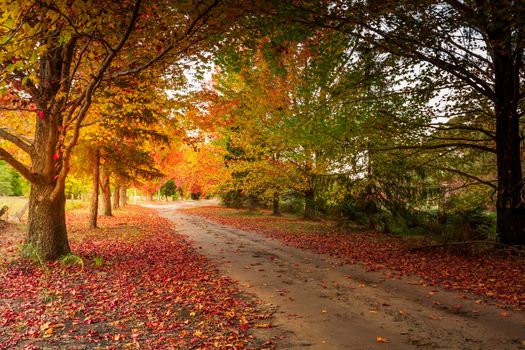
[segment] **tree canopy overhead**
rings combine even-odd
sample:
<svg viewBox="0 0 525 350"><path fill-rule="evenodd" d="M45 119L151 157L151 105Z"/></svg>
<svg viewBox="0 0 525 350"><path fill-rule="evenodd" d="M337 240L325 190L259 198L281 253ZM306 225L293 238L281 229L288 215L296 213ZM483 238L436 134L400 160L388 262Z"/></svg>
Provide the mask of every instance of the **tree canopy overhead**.
<svg viewBox="0 0 525 350"><path fill-rule="evenodd" d="M0 128L0 137L27 155L22 158L4 148L0 148L0 156L32 183L27 241L40 251L44 259L52 259L69 252L64 216L64 190L72 152L80 137L82 127L93 103L100 92L113 90L116 82L122 81L155 68L157 80L165 76L175 77L182 74L184 60L212 47L215 40L226 31L245 8L236 9L230 1L205 1L197 3L189 1L135 1L49 1L3 1L1 16L1 47L2 111L13 111L22 116L21 125ZM7 113L2 116L6 126L12 126ZM30 131L26 134L16 133L16 128Z"/></svg>
<svg viewBox="0 0 525 350"><path fill-rule="evenodd" d="M374 228L395 231L401 218L416 227L415 213L446 210L457 199L454 206L490 210L495 197L498 236L503 244L525 244L525 203L523 199L523 101L525 97L523 64L525 5L511 1L366 1L362 2L332 1L123 1L2 1L0 16L0 157L31 183L27 244L35 245L46 260L69 253L64 212L65 186L77 144L96 148L102 158L105 196L109 199L109 179L139 186L151 194L171 179L184 194L223 191L221 195L272 204L278 214L280 201L301 209L307 218L331 212L365 211L367 224ZM198 88L188 88L188 69L203 71L212 66L211 79Z"/></svg>

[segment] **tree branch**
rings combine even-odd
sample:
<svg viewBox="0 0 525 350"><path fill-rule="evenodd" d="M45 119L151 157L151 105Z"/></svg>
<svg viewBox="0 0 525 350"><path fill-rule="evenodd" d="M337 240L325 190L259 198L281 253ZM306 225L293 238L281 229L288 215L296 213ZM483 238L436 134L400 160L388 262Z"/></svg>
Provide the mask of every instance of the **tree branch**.
<svg viewBox="0 0 525 350"><path fill-rule="evenodd" d="M25 178L29 181L33 183L35 181L35 177L33 173L31 171L29 167L22 163L18 160L6 150L0 147L0 159L4 160L16 170Z"/></svg>
<svg viewBox="0 0 525 350"><path fill-rule="evenodd" d="M81 124L80 127L82 128L94 125L101 122L106 120L112 117L118 113L116 112L112 112L114 113L111 113L95 120Z"/></svg>
<svg viewBox="0 0 525 350"><path fill-rule="evenodd" d="M475 139L464 137L444 137L440 136L430 135L429 138L437 140L456 141L476 142L486 142L493 141L493 138Z"/></svg>
<svg viewBox="0 0 525 350"><path fill-rule="evenodd" d="M428 126L436 130L440 131L461 130L480 132L488 136L491 140L495 139L495 134L485 129L478 127L464 125L456 124L436 123L435 123L428 124Z"/></svg>
<svg viewBox="0 0 525 350"><path fill-rule="evenodd" d="M137 73L147 69L157 62L163 59L170 51L174 49L175 43L173 42L168 45L159 53L154 57L147 62L140 66L129 70L110 75L107 80L113 79L124 76ZM180 42L184 38L190 38L196 32L195 28L198 22L202 19L215 7L219 4L221 0L216 0L209 6L191 22L188 28L181 37L177 38L174 42ZM185 46L184 50L179 51L183 51L187 49Z"/></svg>
<svg viewBox="0 0 525 350"><path fill-rule="evenodd" d="M76 119L73 130L73 135L66 146L62 155L62 167L58 176L56 185L51 195L51 200L55 200L62 192L65 186L65 182L69 169L69 162L72 150L76 144L80 134L81 124L92 103L92 97L94 92L99 85L102 79L104 74L119 51L123 48L131 34L138 18L141 4L141 0L136 0L130 20L130 21L124 33L117 44L104 59L97 73L93 76L84 93L84 99L80 109L75 119Z"/></svg>
<svg viewBox="0 0 525 350"><path fill-rule="evenodd" d="M0 127L0 138L2 138L14 144L28 154L30 154L32 147L32 142L27 138L21 135L19 135L14 132L8 128L6 127Z"/></svg>
<svg viewBox="0 0 525 350"><path fill-rule="evenodd" d="M460 175L476 181L480 183L488 186L495 190L497 189L497 186L491 182L495 182L495 179L494 181L490 181L484 180L478 177L464 172L456 169L446 167L434 166L430 165L428 166L439 170L446 171Z"/></svg>
<svg viewBox="0 0 525 350"><path fill-rule="evenodd" d="M440 144L418 145L405 145L401 146L383 147L375 148L372 150L383 151L399 150L422 149L429 149L427 150L446 148L452 147L465 148L470 148L477 149L483 151L492 153L496 154L496 150L492 148L480 145L467 143L447 143L445 144Z"/></svg>

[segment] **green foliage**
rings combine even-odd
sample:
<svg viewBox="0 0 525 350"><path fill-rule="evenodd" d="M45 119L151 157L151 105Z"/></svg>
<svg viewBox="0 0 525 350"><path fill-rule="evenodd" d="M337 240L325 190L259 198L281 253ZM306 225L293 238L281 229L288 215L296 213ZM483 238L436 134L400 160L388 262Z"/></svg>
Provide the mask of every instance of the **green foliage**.
<svg viewBox="0 0 525 350"><path fill-rule="evenodd" d="M280 203L280 208L282 212L296 213L302 215L304 214L304 201L303 197L297 194L293 193L290 193L283 196L282 197Z"/></svg>
<svg viewBox="0 0 525 350"><path fill-rule="evenodd" d="M160 191L161 195L167 198L168 197L172 197L177 195L177 187L174 180L170 179L160 188Z"/></svg>
<svg viewBox="0 0 525 350"><path fill-rule="evenodd" d="M321 216L334 216L369 229L404 235L432 235L462 240L468 237L494 237L492 221L475 215L493 207L492 195L497 187L496 157L494 153L495 132L493 103L457 75L478 59L470 54L484 48L482 36L458 30L471 24L455 22L452 14L461 10L425 3L420 6L429 19L404 12L411 4L392 3L381 6L371 3L349 5L301 2L290 8L284 3L277 8L285 16L293 8L294 13L304 7L305 13L324 12L327 20L332 15L346 17L351 25L341 29L331 30L321 27L276 21L272 19L248 19L259 37L239 38L234 47L227 46L215 63L220 67L215 77L209 115L217 122L213 132L221 134L228 153L225 159L233 177L221 194L224 204L233 207L245 207L251 197L268 206L276 195L280 197L283 210L303 211L306 200L301 194L309 193L308 202ZM377 36L363 38L358 24L370 17L379 19L370 26L387 21L391 27L378 27ZM446 48L454 56L461 47L474 48L463 57L438 57L444 41L454 49ZM460 70L448 71L434 62L444 60ZM416 62L414 58L427 54L436 59ZM460 34L451 37L447 28L456 28ZM441 37L443 41L429 40L428 33ZM444 222L439 222L434 208L439 208ZM412 51L402 54L398 49L404 45ZM393 35L378 39L382 33L392 31ZM427 33L413 28L429 29ZM396 31L407 34L400 37Z"/></svg>
<svg viewBox="0 0 525 350"><path fill-rule="evenodd" d="M22 196L23 194L22 180L22 176L16 171L13 169L11 169L11 185L12 195L15 196Z"/></svg>
<svg viewBox="0 0 525 350"><path fill-rule="evenodd" d="M23 195L23 180L21 176L17 171L12 168L4 161L0 161L0 195L9 196L19 196Z"/></svg>
<svg viewBox="0 0 525 350"><path fill-rule="evenodd" d="M442 226L441 229L441 239L446 242L451 241L491 240L496 240L496 222L493 217L487 214L479 208L472 208L472 209L461 211L457 211L451 214L446 214L442 215L439 221Z"/></svg>
<svg viewBox="0 0 525 350"><path fill-rule="evenodd" d="M406 234L408 230L407 222L406 221L403 217L396 215L387 215L384 219L385 230L386 232L395 234L400 235Z"/></svg>
<svg viewBox="0 0 525 350"><path fill-rule="evenodd" d="M39 263L38 264L43 267L46 267L40 252L36 246L30 243L23 243L20 250L21 251L21 255L22 257L30 260L35 263Z"/></svg>
<svg viewBox="0 0 525 350"><path fill-rule="evenodd" d="M242 192L238 189L233 189L235 190L229 190L221 191L219 194L222 204L226 206L227 207L234 208L238 209L243 207L243 202L244 204L245 197Z"/></svg>
<svg viewBox="0 0 525 350"><path fill-rule="evenodd" d="M11 174L9 170L9 168L4 161L0 161L0 195L2 195L6 196L12 195Z"/></svg>
<svg viewBox="0 0 525 350"><path fill-rule="evenodd" d="M99 267L103 266L105 262L103 258L102 257L94 256L93 259L93 265L98 268Z"/></svg>
<svg viewBox="0 0 525 350"><path fill-rule="evenodd" d="M87 202L84 202L80 200L66 200L66 205L65 207L66 211L71 210L73 210L83 208L87 206Z"/></svg>
<svg viewBox="0 0 525 350"><path fill-rule="evenodd" d="M82 258L76 255L70 253L68 254L63 256L59 259L59 263L64 267L75 266L79 266L83 268L84 268L84 262Z"/></svg>
<svg viewBox="0 0 525 350"><path fill-rule="evenodd" d="M65 185L65 193L67 197L74 198L80 198L81 194L85 193L89 191L89 184L87 180L83 178L71 175L67 177Z"/></svg>

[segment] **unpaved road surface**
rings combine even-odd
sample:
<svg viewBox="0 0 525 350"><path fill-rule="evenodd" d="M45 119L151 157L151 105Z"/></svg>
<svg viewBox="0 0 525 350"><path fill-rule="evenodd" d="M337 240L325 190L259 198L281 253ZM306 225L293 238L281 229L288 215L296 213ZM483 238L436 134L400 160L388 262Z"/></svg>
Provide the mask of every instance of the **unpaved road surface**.
<svg viewBox="0 0 525 350"><path fill-rule="evenodd" d="M475 297L428 286L422 286L417 278L387 279L384 272L367 272L364 267L355 265L341 265L335 260L325 256L285 246L279 242L256 234L217 224L199 217L183 214L177 208L197 204L191 203L156 207L162 215L174 221L178 232L191 238L200 252L216 263L221 272L239 281L245 292L254 295L266 305L276 310L272 323L275 328L259 330L255 335L265 337L280 335L277 349L356 349L525 349L525 318L523 312L506 310L477 301Z"/></svg>

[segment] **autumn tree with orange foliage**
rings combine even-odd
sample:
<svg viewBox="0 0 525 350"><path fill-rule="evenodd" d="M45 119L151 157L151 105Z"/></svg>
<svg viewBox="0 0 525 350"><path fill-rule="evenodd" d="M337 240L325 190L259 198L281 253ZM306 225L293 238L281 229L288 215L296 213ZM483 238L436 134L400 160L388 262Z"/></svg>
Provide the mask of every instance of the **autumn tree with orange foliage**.
<svg viewBox="0 0 525 350"><path fill-rule="evenodd" d="M72 153L81 136L81 129L97 93L117 80L133 75L157 65L165 67L164 74L170 74L170 70L180 71L184 66L175 62L188 57L205 47L236 20L247 9L231 7L229 2L204 1L197 4L182 2L175 7L171 1L72 1L37 2L4 0L1 4L3 10L0 18L2 43L0 62L3 100L1 109L17 111L33 121L35 133L24 135L7 128L0 129L0 137L16 146L30 157L30 164L4 148L0 148L0 158L7 162L31 182L27 244L34 247L43 260L52 260L70 252L65 223L64 190Z"/></svg>

